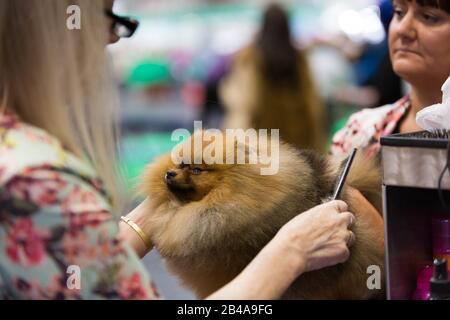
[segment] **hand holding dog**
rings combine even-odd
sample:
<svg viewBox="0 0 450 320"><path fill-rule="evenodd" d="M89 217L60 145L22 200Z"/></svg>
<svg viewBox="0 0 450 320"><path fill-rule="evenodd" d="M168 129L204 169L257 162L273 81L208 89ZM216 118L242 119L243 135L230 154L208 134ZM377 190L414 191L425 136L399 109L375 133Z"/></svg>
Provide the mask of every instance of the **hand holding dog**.
<svg viewBox="0 0 450 320"><path fill-rule="evenodd" d="M273 241L279 241L284 243L288 247L288 251L297 256L299 260L298 267L298 273L308 272L341 263L345 262L348 258L350 254L349 247L354 241L355 237L352 231L348 230L355 219L354 215L347 211L348 209L347 204L342 201L331 201L315 207L299 215L286 224L278 233Z"/></svg>
<svg viewBox="0 0 450 320"><path fill-rule="evenodd" d="M347 211L347 204L342 201L333 201L315 207L297 216L287 223L246 268L231 282L208 297L208 299L276 299L280 298L293 281L303 273L345 262L349 256L349 248L356 238L348 228L355 220L354 215Z"/></svg>

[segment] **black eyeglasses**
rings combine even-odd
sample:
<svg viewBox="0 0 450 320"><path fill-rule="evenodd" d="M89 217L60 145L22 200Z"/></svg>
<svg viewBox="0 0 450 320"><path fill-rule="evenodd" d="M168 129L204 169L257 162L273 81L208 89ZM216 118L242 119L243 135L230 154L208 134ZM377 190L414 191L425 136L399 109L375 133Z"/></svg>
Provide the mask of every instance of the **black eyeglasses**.
<svg viewBox="0 0 450 320"><path fill-rule="evenodd" d="M135 32L139 26L139 22L136 20L129 17L118 16L108 9L109 10L105 10L105 14L114 21L111 27L113 32L117 37L122 38L128 38L132 36Z"/></svg>

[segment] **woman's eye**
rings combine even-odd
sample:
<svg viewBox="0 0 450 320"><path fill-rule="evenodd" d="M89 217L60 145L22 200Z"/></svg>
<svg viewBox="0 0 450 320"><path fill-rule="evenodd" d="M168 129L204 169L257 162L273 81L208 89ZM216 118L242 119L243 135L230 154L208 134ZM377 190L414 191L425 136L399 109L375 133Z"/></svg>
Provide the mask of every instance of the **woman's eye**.
<svg viewBox="0 0 450 320"><path fill-rule="evenodd" d="M404 14L403 10L402 10L398 8L394 9L394 16L400 17L400 18L404 16Z"/></svg>
<svg viewBox="0 0 450 320"><path fill-rule="evenodd" d="M197 167L194 167L192 170L192 174L197 175L199 175L202 171L202 169Z"/></svg>
<svg viewBox="0 0 450 320"><path fill-rule="evenodd" d="M399 9L395 10L394 11L394 16L396 16L400 18L401 18L405 15L402 10L397 10Z"/></svg>
<svg viewBox="0 0 450 320"><path fill-rule="evenodd" d="M433 15L427 14L423 14L423 17L424 21L428 22L429 23L435 23L439 21L439 18Z"/></svg>

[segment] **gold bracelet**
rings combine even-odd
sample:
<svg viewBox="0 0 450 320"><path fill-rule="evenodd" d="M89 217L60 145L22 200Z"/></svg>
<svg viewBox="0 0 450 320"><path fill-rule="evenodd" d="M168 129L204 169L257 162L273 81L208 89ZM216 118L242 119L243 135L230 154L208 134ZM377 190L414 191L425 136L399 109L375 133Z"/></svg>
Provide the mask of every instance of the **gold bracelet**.
<svg viewBox="0 0 450 320"><path fill-rule="evenodd" d="M128 218L124 216L121 216L121 220L130 226L139 236L145 244L148 250L150 250L151 249L153 245L150 239L138 225Z"/></svg>

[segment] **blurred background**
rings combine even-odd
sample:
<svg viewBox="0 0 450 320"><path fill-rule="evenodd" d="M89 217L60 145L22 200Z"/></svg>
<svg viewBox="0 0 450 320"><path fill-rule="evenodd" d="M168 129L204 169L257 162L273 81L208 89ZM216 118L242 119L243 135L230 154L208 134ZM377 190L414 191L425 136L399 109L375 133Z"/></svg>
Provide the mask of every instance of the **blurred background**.
<svg viewBox="0 0 450 320"><path fill-rule="evenodd" d="M203 120L203 127L281 127L281 136L300 147L309 147L327 151L332 135L344 125L350 114L358 110L394 102L401 97L405 86L392 72L387 53L386 28L390 18L391 9L388 1L368 0L288 0L275 2L285 11L288 20L290 45L285 48L295 48L295 54L300 60L291 59L294 55L282 56L283 36L277 36L277 32L283 33L283 19L277 9L267 16L266 8L275 1L253 0L117 0L113 11L119 15L130 16L140 21L140 26L133 38L123 39L109 48L121 94L122 162L126 177L127 189L131 193L145 165L157 156L170 151L174 144L170 138L172 131L178 128L193 129L193 120ZM176 279L168 274L156 253L152 253L145 258L145 262L163 296L169 299L192 299L193 295L179 286ZM318 137L313 141L299 140L293 127L307 128L303 136ZM271 62L276 67L264 67L265 62ZM267 79L271 74L279 79ZM282 73L289 73L295 70L290 77ZM274 119L272 124L263 119ZM286 61L294 63L291 69ZM263 101L271 101L268 107ZM278 25L271 27L269 21Z"/></svg>

